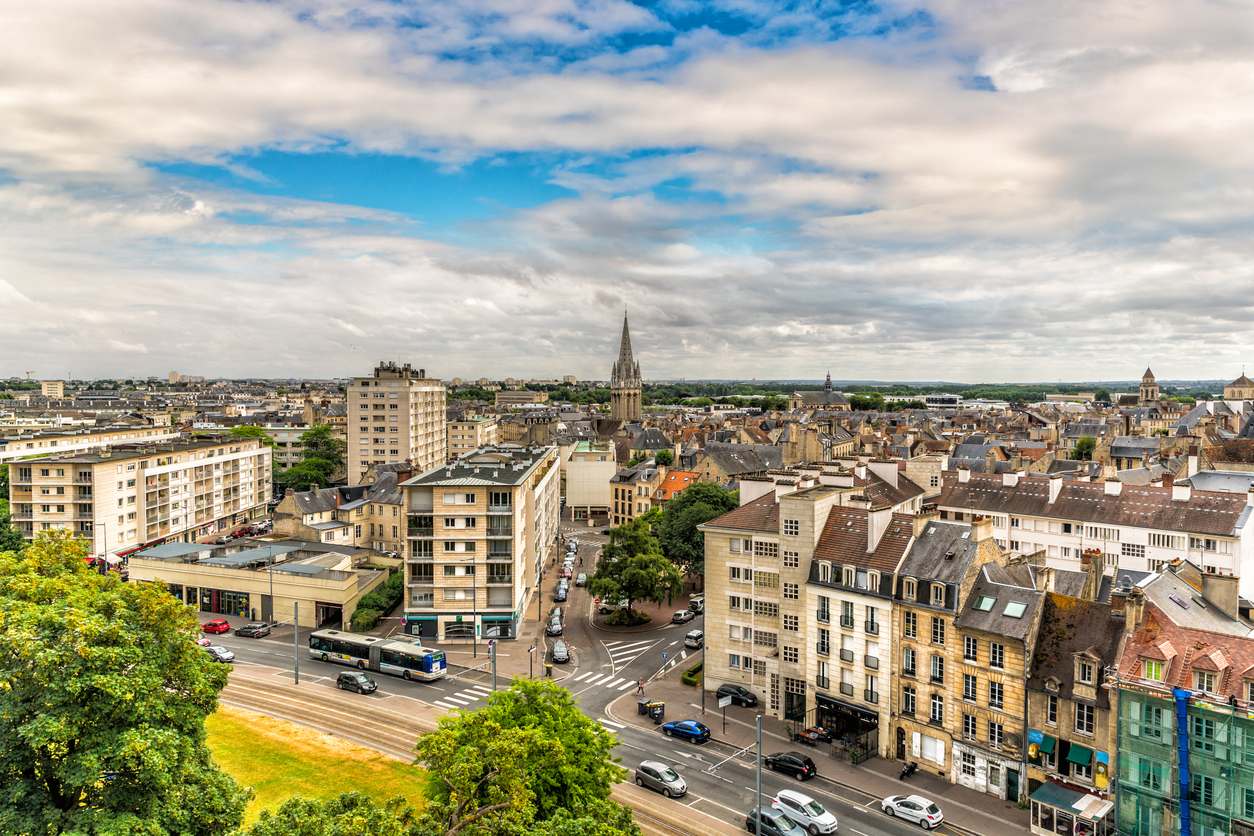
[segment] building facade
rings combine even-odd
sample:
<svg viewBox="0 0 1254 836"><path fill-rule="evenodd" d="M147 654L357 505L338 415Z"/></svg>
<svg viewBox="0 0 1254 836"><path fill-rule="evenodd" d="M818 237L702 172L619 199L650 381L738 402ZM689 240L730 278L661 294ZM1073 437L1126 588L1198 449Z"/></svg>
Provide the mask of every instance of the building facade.
<svg viewBox="0 0 1254 836"><path fill-rule="evenodd" d="M491 638L516 638L520 621L539 590L544 562L556 547L560 510L560 463L556 447L524 448L499 446L482 449L402 483L407 523L405 627L407 633L435 640L464 641Z"/></svg>
<svg viewBox="0 0 1254 836"><path fill-rule="evenodd" d="M378 364L371 377L356 378L348 385L348 423L347 427L348 481L353 485L362 479L371 465L410 461L415 471L423 471L443 463L446 459L447 444L445 387L441 380L426 377L425 370L389 362Z"/></svg>
<svg viewBox="0 0 1254 836"><path fill-rule="evenodd" d="M156 445L122 445L91 453L20 461L10 466L10 499L13 523L29 540L42 530L65 529L92 542L92 554L99 556L124 554L140 546L173 541L191 541L264 516L271 496L271 449L255 439L216 438Z"/></svg>
<svg viewBox="0 0 1254 836"><path fill-rule="evenodd" d="M651 460L641 464L620 470L610 479L611 500L609 518L610 525L616 527L629 522L643 515L652 509L654 494L665 478L666 470L665 466L658 466Z"/></svg>
<svg viewBox="0 0 1254 836"><path fill-rule="evenodd" d="M469 453L486 446L492 446L498 444L498 423L494 417L474 417L448 421L447 426L448 437L447 454L448 461L453 461Z"/></svg>
<svg viewBox="0 0 1254 836"><path fill-rule="evenodd" d="M26 458L73 454L97 450L116 445L169 442L179 438L179 433L168 425L135 427L123 426L74 430L50 430L20 433L0 439L0 464Z"/></svg>
<svg viewBox="0 0 1254 836"><path fill-rule="evenodd" d="M612 368L611 379L611 418L618 421L627 422L639 421L642 413L642 378L638 362L633 357L627 317L625 312L618 357Z"/></svg>

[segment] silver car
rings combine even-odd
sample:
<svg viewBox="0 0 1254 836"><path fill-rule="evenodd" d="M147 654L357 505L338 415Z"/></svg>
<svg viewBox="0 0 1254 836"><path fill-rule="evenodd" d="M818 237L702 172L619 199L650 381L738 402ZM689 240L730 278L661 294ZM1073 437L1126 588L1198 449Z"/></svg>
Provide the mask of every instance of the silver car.
<svg viewBox="0 0 1254 836"><path fill-rule="evenodd" d="M645 787L660 792L669 798L681 797L687 793L687 787L685 781L675 770L663 763L655 761L642 761L635 771L635 782L638 786Z"/></svg>
<svg viewBox="0 0 1254 836"><path fill-rule="evenodd" d="M939 806L927 798L917 795L897 795L884 798L881 803L882 810L890 817L899 817L907 821L918 824L925 829L930 830L942 824L944 819L943 814Z"/></svg>
<svg viewBox="0 0 1254 836"><path fill-rule="evenodd" d="M838 828L837 818L813 798L795 790L785 789L779 791L772 801L771 807L778 811L803 828L812 836L836 833Z"/></svg>

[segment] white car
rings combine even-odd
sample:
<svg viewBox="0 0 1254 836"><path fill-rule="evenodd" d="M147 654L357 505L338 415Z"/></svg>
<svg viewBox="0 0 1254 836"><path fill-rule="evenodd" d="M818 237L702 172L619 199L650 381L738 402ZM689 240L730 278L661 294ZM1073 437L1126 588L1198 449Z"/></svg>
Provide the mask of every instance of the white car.
<svg viewBox="0 0 1254 836"><path fill-rule="evenodd" d="M891 817L899 817L907 821L918 824L928 831L937 827L944 821L943 814L939 806L927 798L917 795L897 795L884 798L881 803L882 810Z"/></svg>
<svg viewBox="0 0 1254 836"><path fill-rule="evenodd" d="M806 794L789 789L780 790L771 803L772 808L778 811L808 832L812 836L836 833L838 828L837 818L818 802Z"/></svg>

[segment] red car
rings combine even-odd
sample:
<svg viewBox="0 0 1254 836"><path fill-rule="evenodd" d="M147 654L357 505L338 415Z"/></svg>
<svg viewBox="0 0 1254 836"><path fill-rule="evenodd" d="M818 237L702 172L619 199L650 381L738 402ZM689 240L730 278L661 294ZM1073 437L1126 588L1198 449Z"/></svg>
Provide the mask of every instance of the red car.
<svg viewBox="0 0 1254 836"><path fill-rule="evenodd" d="M231 629L228 621L224 619L214 619L202 624L202 632L208 634L222 634L229 633Z"/></svg>

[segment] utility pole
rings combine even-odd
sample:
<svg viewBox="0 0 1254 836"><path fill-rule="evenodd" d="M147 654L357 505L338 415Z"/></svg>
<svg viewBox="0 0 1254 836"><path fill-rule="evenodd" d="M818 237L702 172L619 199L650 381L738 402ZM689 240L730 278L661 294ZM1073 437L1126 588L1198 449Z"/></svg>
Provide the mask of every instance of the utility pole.
<svg viewBox="0 0 1254 836"><path fill-rule="evenodd" d="M489 640L489 654L491 666L492 686L492 690L496 691L498 687L497 680L497 652L495 640Z"/></svg>
<svg viewBox="0 0 1254 836"><path fill-rule="evenodd" d="M299 634L299 603L293 600L293 640L294 684L299 684L299 644L298 640Z"/></svg>
<svg viewBox="0 0 1254 836"><path fill-rule="evenodd" d="M763 716L760 712L756 717L756 753L755 757L756 767L756 785L755 792L756 798L754 816L755 826L754 833L761 833L762 787L762 746Z"/></svg>

